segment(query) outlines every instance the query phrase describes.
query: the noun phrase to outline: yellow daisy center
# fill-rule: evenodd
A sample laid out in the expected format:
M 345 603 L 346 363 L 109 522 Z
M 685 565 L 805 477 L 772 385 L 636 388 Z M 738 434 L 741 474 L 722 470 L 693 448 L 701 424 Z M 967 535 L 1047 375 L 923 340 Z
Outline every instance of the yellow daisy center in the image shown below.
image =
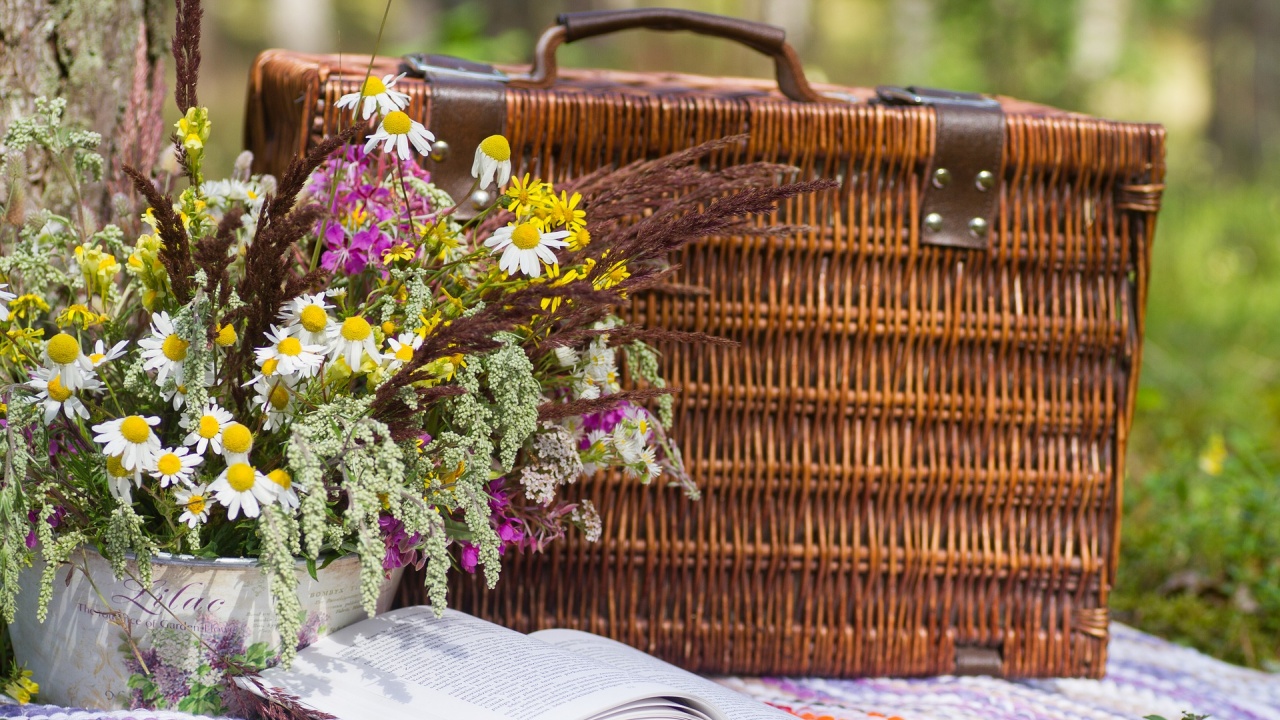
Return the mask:
M 204 513 L 206 508 L 206 498 L 202 495 L 191 495 L 188 499 L 186 505 L 188 511 L 194 515 L 199 515 Z
M 162 475 L 169 476 L 177 475 L 183 468 L 181 458 L 174 453 L 170 452 L 164 454 L 157 459 L 157 469 Z
M 47 393 L 50 398 L 60 403 L 64 402 L 71 397 L 73 393 L 62 384 L 60 380 L 60 375 L 55 375 L 47 382 Z
M 140 444 L 145 442 L 151 437 L 151 429 L 145 419 L 137 415 L 133 415 L 124 419 L 120 425 L 120 432 L 124 439 L 129 442 L 135 444 Z
M 386 321 L 381 324 L 381 327 L 383 334 L 389 336 L 395 333 L 396 327 L 395 323 L 391 321 Z
M 288 389 L 281 383 L 274 386 L 270 393 L 268 400 L 271 406 L 278 411 L 284 410 L 288 406 L 290 397 Z
M 179 337 L 175 334 L 170 334 L 165 339 L 162 345 L 162 351 L 165 357 L 171 361 L 176 362 L 184 361 L 187 355 L 189 343 Z
M 97 365 L 106 355 L 102 353 L 93 353 L 88 356 L 92 364 Z
M 61 364 L 70 364 L 78 359 L 81 351 L 78 341 L 68 333 L 59 333 L 49 340 L 47 347 L 47 354 L 54 363 Z
M 414 353 L 414 349 L 409 344 L 403 344 L 395 352 L 395 358 L 402 362 L 408 362 L 412 360 Z
M 523 223 L 516 227 L 511 234 L 512 243 L 518 248 L 522 250 L 530 250 L 538 247 L 541 241 L 541 234 L 536 226 L 531 223 Z
M 202 438 L 208 440 L 217 436 L 221 429 L 221 424 L 215 416 L 207 414 L 200 418 L 198 429 L 198 435 Z
M 293 357 L 300 355 L 302 351 L 302 346 L 299 340 L 293 337 L 288 337 L 278 343 L 277 349 L 280 354 Z
M 256 475 L 254 468 L 250 465 L 246 463 L 237 463 L 232 465 L 227 469 L 226 478 L 231 488 L 238 492 L 244 492 L 252 489 L 255 483 Z
M 491 135 L 483 140 L 480 144 L 480 149 L 483 153 L 491 158 L 500 162 L 509 160 L 511 155 L 511 150 L 508 140 L 502 135 Z
M 287 491 L 291 489 L 291 476 L 285 469 L 277 469 L 268 473 L 267 477 L 283 489 Z
M 309 332 L 316 333 L 324 330 L 328 322 L 328 318 L 327 314 L 323 308 L 317 305 L 308 305 L 301 311 L 299 315 L 302 326 Z
M 362 89 L 362 96 L 374 96 L 385 93 L 387 89 L 384 83 L 379 78 L 371 76 L 365 79 Z
M 247 453 L 252 449 L 253 443 L 253 439 L 252 434 L 248 428 L 239 422 L 229 424 L 223 431 L 223 445 L 229 452 L 239 454 Z
M 219 325 L 215 342 L 219 347 L 230 347 L 237 341 L 237 333 L 232 325 Z
M 262 364 L 262 374 L 265 376 L 270 376 L 275 374 L 279 362 L 277 358 L 269 358 Z
M 358 342 L 366 340 L 371 335 L 371 325 L 362 317 L 358 316 L 354 316 L 345 320 L 342 325 L 341 334 L 344 339 L 351 342 Z
M 110 476 L 120 478 L 133 476 L 133 472 L 123 467 L 120 456 L 109 456 L 107 459 L 107 471 Z
M 383 128 L 388 134 L 399 135 L 408 134 L 411 128 L 412 122 L 409 116 L 401 110 L 389 112 L 385 117 L 382 124 Z

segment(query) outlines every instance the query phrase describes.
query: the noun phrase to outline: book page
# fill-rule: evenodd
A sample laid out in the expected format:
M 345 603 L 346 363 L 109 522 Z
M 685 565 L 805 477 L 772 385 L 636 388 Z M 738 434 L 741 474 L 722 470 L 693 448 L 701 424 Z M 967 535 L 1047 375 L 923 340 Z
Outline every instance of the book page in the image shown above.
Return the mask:
M 305 704 L 347 720 L 382 720 L 403 715 L 410 707 L 415 718 L 450 720 L 466 716 L 469 720 L 586 720 L 639 700 L 655 700 L 671 694 L 670 688 L 613 669 L 592 656 L 571 654 L 540 641 L 459 612 L 448 611 L 438 620 L 429 607 L 400 609 L 359 623 L 324 638 L 301 652 L 291 671 L 275 668 L 261 673 L 263 681 L 298 696 Z M 681 710 L 677 718 L 697 717 Z
M 622 643 L 580 631 L 554 629 L 537 632 L 529 635 L 580 657 L 589 657 L 615 668 L 627 676 L 651 681 L 667 688 L 670 695 L 673 689 L 681 695 L 701 700 L 706 705 L 699 708 L 711 716 L 728 720 L 794 720 L 793 716 L 655 658 Z

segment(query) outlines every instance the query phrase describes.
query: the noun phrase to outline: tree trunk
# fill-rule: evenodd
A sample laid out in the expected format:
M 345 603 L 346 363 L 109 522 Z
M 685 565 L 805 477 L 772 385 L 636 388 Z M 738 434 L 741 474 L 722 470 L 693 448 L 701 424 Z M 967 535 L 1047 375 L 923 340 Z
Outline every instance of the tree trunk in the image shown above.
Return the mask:
M 1256 179 L 1264 170 L 1274 171 L 1266 165 L 1280 147 L 1276 138 L 1280 130 L 1280 11 L 1273 0 L 1214 0 L 1210 6 L 1208 30 L 1212 59 L 1212 86 L 1214 95 L 1208 136 L 1220 152 L 1221 168 L 1227 175 L 1248 180 Z
M 99 151 L 106 161 L 103 183 L 85 188 L 84 206 L 96 227 L 110 218 L 114 193 L 129 192 L 119 170 L 126 162 L 149 170 L 168 132 L 159 125 L 163 96 L 163 66 L 166 14 L 162 0 L 0 0 L 0 133 L 16 118 L 32 114 L 37 96 L 66 98 L 65 124 L 93 130 L 103 135 Z M 25 207 L 46 208 L 65 215 L 73 214 L 73 202 L 66 184 L 37 152 L 28 152 L 25 170 Z M 0 187 L 0 203 L 10 197 L 7 187 Z M 10 212 L 11 220 L 23 212 Z

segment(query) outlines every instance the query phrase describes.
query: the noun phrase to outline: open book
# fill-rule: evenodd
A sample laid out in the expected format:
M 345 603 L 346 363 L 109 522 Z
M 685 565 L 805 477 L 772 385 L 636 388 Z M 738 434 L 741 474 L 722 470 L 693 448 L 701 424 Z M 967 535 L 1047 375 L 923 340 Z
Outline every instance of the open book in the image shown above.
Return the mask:
M 781 720 L 792 716 L 611 640 L 575 630 L 550 630 L 524 635 L 459 612 L 448 611 L 438 619 L 429 607 L 411 607 L 359 622 L 324 638 L 300 652 L 290 671 L 275 667 L 262 673 L 260 681 L 298 697 L 304 705 L 344 720 L 384 720 L 410 716 L 418 720 L 736 720 Z

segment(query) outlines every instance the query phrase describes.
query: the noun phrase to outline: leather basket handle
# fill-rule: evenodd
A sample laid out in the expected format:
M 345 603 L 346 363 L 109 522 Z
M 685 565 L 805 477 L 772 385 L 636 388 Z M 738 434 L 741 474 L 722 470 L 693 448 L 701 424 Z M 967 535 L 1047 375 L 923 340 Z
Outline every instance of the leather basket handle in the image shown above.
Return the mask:
M 512 77 L 509 84 L 514 87 L 547 88 L 555 82 L 558 72 L 556 51 L 560 44 L 629 29 L 645 29 L 661 31 L 685 30 L 700 34 L 732 40 L 774 58 L 779 90 L 787 97 L 798 102 L 840 102 L 836 99 L 824 97 L 812 89 L 804 75 L 803 68 L 794 50 L 785 40 L 785 31 L 780 27 L 701 12 L 662 8 L 644 8 L 628 10 L 606 10 L 563 13 L 558 16 L 557 23 L 546 30 L 538 41 L 530 74 L 525 78 Z

